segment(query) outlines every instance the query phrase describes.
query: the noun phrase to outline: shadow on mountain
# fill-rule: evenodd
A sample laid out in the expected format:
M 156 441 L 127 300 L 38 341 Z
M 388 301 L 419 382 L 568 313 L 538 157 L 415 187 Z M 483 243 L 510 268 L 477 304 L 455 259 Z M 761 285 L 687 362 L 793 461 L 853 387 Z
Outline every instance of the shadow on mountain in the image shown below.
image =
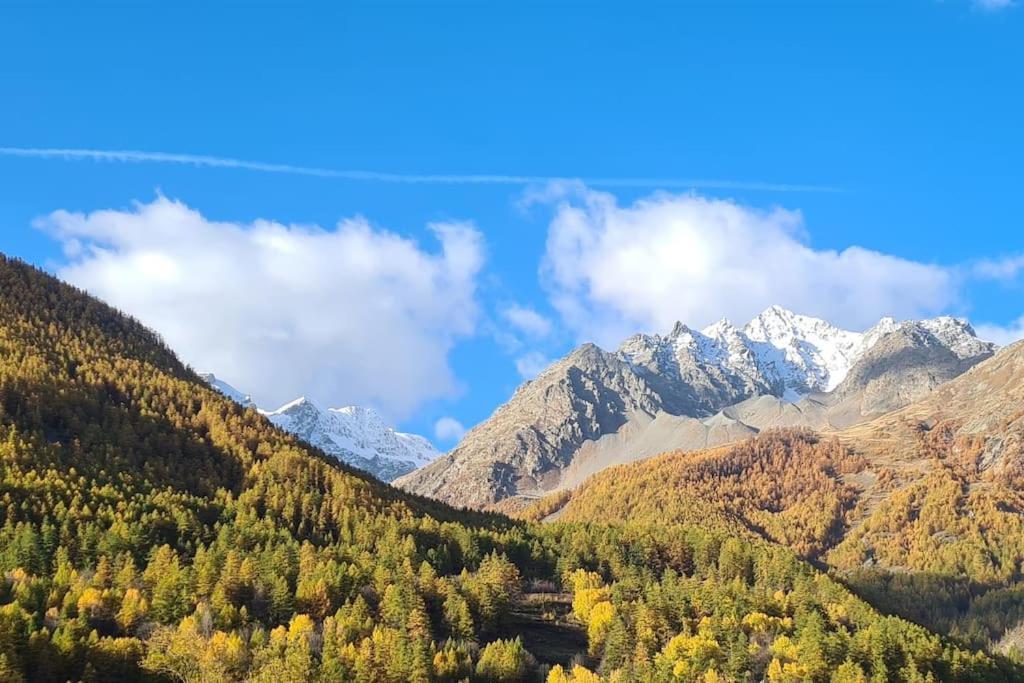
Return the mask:
M 877 569 L 865 569 L 841 577 L 848 587 L 885 614 L 899 616 L 941 633 L 969 646 L 1007 652 L 1017 644 L 1004 638 L 1024 621 L 1024 583 L 1018 582 L 1009 585 L 985 584 L 972 581 L 962 576 L 923 572 L 889 572 Z

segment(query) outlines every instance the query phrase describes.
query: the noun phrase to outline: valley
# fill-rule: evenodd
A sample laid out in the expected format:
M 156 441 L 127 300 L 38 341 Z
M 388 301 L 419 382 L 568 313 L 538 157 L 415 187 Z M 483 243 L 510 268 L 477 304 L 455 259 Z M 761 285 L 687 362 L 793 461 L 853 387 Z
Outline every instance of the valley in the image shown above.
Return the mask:
M 912 2 L 599 1 L 0 2 L 0 574 L 0 683 L 1024 683 L 1024 125 L 1024 0 L 932 0 Z
M 853 525 L 865 485 L 881 491 L 883 476 L 871 480 L 874 455 L 803 429 L 769 430 L 739 444 L 605 468 L 536 516 L 558 521 L 529 522 L 448 505 L 387 486 L 276 426 L 255 408 L 228 397 L 178 361 L 151 331 L 109 307 L 23 263 L 0 258 L 0 570 L 0 671 L 7 680 L 347 680 L 364 681 L 665 680 L 715 677 L 826 680 L 838 671 L 851 680 L 1014 680 L 1023 674 L 1013 652 L 993 643 L 1013 639 L 992 624 L 993 606 L 1015 604 L 1016 501 L 1000 495 L 1000 477 L 1017 477 L 1011 450 L 1019 420 L 993 396 L 990 413 L 963 425 L 1000 424 L 1007 428 L 963 451 L 942 451 L 961 432 L 933 427 L 927 453 L 898 452 L 899 461 L 925 459 L 949 463 L 978 516 L 949 520 L 950 536 L 937 538 L 888 510 L 918 509 L 929 519 L 928 491 L 946 486 L 948 479 L 923 480 L 925 506 L 917 508 L 911 481 L 871 509 L 859 508 L 868 521 Z M 923 589 L 896 572 L 888 583 L 837 569 L 865 565 L 859 548 L 870 546 L 879 567 L 942 569 L 943 555 L 931 565 L 932 543 L 951 542 L 971 584 L 928 584 L 959 602 L 961 593 L 971 602 L 966 614 L 936 606 L 935 615 L 903 610 L 896 598 Z M 1008 349 L 970 371 L 1014 393 L 1017 349 Z M 905 428 L 905 421 L 888 416 L 867 430 L 879 445 Z M 882 613 L 859 595 L 943 633 Z M 958 405 L 955 390 L 939 404 L 943 410 Z M 907 542 L 884 543 L 902 528 Z M 1014 611 L 1000 611 L 1008 628 Z M 644 384 L 626 380 L 642 396 Z

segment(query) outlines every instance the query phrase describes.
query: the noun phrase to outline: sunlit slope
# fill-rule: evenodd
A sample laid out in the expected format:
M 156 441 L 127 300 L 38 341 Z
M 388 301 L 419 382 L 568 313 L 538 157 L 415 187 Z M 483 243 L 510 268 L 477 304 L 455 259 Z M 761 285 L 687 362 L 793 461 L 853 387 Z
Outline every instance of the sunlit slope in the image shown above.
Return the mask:
M 778 678 L 828 680 L 834 670 L 886 680 L 1011 680 L 1018 672 L 1009 661 L 961 648 L 901 619 L 887 618 L 785 548 L 761 538 L 771 528 L 793 546 L 815 553 L 831 536 L 819 532 L 818 497 L 823 491 L 845 510 L 849 491 L 840 478 L 860 464 L 839 447 L 796 432 L 785 437 L 805 464 L 828 462 L 837 471 L 783 482 L 783 498 L 718 472 L 731 494 L 729 508 L 707 507 L 727 522 L 710 529 L 703 517 L 678 526 L 668 515 L 641 522 L 534 524 L 462 511 L 404 494 L 344 467 L 210 388 L 143 326 L 34 268 L 0 258 L 0 681 L 233 681 L 351 680 L 368 682 L 545 680 L 552 666 L 577 662 L 610 681 L 653 681 Z M 761 505 L 798 500 L 792 519 L 773 522 Z M 730 467 L 757 471 L 757 457 L 738 457 Z

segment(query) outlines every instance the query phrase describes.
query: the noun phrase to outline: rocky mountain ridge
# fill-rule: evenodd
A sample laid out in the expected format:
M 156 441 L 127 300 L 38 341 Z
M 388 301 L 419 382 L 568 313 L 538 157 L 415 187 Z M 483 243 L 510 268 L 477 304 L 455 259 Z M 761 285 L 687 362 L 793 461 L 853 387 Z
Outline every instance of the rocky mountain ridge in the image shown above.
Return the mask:
M 772 306 L 740 329 L 725 319 L 699 331 L 679 323 L 666 335 L 633 335 L 612 353 L 586 343 L 524 385 L 486 421 L 474 428 L 450 454 L 394 482 L 405 489 L 453 503 L 484 507 L 512 497 L 535 497 L 554 489 L 572 485 L 608 465 L 639 459 L 667 450 L 703 448 L 733 441 L 772 426 L 806 426 L 818 429 L 841 428 L 912 402 L 992 354 L 994 345 L 979 340 L 967 322 L 949 317 L 902 322 L 887 318 L 862 333 L 843 330 L 827 322 Z

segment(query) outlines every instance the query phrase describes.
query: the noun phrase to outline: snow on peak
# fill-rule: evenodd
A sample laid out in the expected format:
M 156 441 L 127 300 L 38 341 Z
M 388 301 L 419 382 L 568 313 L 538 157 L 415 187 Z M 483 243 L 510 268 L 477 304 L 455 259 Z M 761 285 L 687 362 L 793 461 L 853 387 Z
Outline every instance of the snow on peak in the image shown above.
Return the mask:
M 955 353 L 961 359 L 969 358 L 993 349 L 994 345 L 978 339 L 973 328 L 966 320 L 949 316 L 942 316 L 922 321 L 919 324 Z
M 347 406 L 345 407 L 328 409 L 330 412 L 340 416 L 352 423 L 359 426 L 363 431 L 377 433 L 384 432 L 390 429 L 378 413 L 374 410 L 370 408 L 358 406 Z
M 304 395 L 271 411 L 259 409 L 260 413 L 277 426 L 297 436 L 344 462 L 364 470 L 385 481 L 389 481 L 428 463 L 441 453 L 423 436 L 399 432 L 387 425 L 377 412 L 369 408 L 357 406 L 324 409 Z M 249 406 L 254 405 L 250 399 L 208 373 L 200 376 L 207 382 L 235 401 Z
M 747 337 L 754 341 L 768 342 L 778 346 L 786 346 L 794 339 L 813 337 L 825 340 L 846 337 L 859 336 L 855 333 L 843 330 L 824 320 L 794 313 L 777 305 L 772 305 L 748 323 L 743 330 Z
M 322 410 L 312 400 L 304 396 L 301 396 L 289 402 L 272 411 L 267 411 L 260 409 L 260 413 L 268 417 L 288 414 L 292 414 L 301 409 L 317 411 Z
M 323 409 L 307 398 L 299 398 L 272 412 L 264 413 L 274 424 L 298 436 L 327 453 L 343 461 L 369 471 L 382 479 L 389 480 L 426 464 L 441 454 L 424 437 L 398 432 L 386 424 L 375 410 L 357 406 Z
M 745 326 L 743 332 L 750 341 L 761 366 L 767 369 L 771 379 L 781 382 L 787 390 L 799 395 L 817 391 L 830 391 L 840 383 L 861 351 L 862 334 L 842 329 L 824 320 L 794 313 L 774 304 Z
M 897 322 L 893 317 L 886 317 L 864 332 L 845 330 L 821 319 L 796 313 L 773 304 L 740 329 L 725 317 L 697 332 L 678 321 L 667 336 L 634 335 L 619 348 L 619 356 L 632 364 L 655 368 L 658 373 L 679 376 L 696 368 L 734 384 L 760 391 L 767 387 L 770 392 L 792 401 L 810 393 L 831 391 L 840 384 L 856 361 L 882 337 L 904 326 L 917 326 L 932 335 L 963 359 L 991 350 L 991 346 L 978 339 L 966 321 L 945 317 L 917 322 Z

